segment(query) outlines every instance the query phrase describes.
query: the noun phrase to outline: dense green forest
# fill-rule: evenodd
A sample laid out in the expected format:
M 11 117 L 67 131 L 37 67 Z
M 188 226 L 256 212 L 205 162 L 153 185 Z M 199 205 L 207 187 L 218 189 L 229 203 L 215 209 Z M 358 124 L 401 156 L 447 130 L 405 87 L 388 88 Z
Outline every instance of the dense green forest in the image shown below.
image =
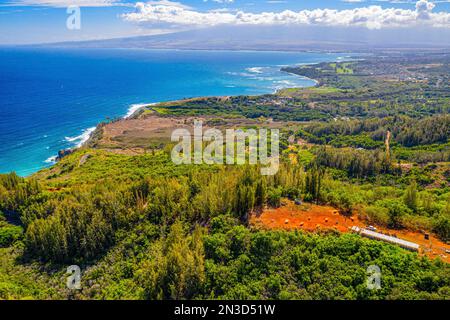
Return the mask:
M 85 289 L 77 293 L 77 298 L 263 298 L 363 299 L 370 298 L 447 298 L 450 288 L 448 264 L 437 261 L 433 262 L 393 246 L 350 235 L 252 230 L 247 227 L 248 211 L 266 204 L 278 206 L 282 197 L 298 197 L 332 204 L 344 210 L 365 205 L 364 213 L 372 221 L 396 227 L 413 226 L 432 230 L 448 241 L 450 237 L 450 207 L 448 203 L 449 192 L 444 193 L 440 190 L 420 190 L 416 184 L 408 184 L 404 190 L 382 184 L 338 182 L 331 176 L 333 172 L 317 173 L 317 165 L 303 166 L 284 165 L 275 177 L 261 178 L 256 168 L 217 167 L 213 169 L 206 167 L 174 168 L 168 155 L 163 152 L 136 157 L 111 155 L 89 151 L 93 157 L 83 166 L 77 166 L 81 154 L 76 153 L 64 159 L 54 168 L 47 171 L 44 185 L 33 179 L 22 179 L 13 174 L 1 176 L 1 197 L 0 208 L 6 219 L 16 213 L 22 222 L 17 226 L 3 221 L 0 237 L 2 255 L 2 298 L 65 296 L 69 294 L 64 287 L 64 265 L 77 264 L 85 268 Z M 372 264 L 381 265 L 387 274 L 384 290 L 375 292 L 365 290 L 365 269 Z M 19 263 L 33 274 L 37 264 L 45 267 L 43 285 L 46 289 L 35 292 L 36 283 L 28 283 L 29 272 L 11 276 L 8 271 L 12 263 Z M 55 287 L 46 288 L 58 279 L 60 283 Z M 412 201 L 409 192 L 416 193 Z
M 256 228 L 249 223 L 249 215 L 267 208 L 282 207 L 286 199 L 333 206 L 344 215 L 356 214 L 367 223 L 398 230 L 405 229 L 432 233 L 445 243 L 450 243 L 450 166 L 449 133 L 450 127 L 448 82 L 438 86 L 435 78 L 448 76 L 448 57 L 433 57 L 442 67 L 424 68 L 419 63 L 429 63 L 429 58 L 414 57 L 414 74 L 427 71 L 427 82 L 399 80 L 386 83 L 384 70 L 404 72 L 408 59 L 383 61 L 376 65 L 371 60 L 297 67 L 287 71 L 317 78 L 320 86 L 314 88 L 285 90 L 275 95 L 252 97 L 208 98 L 166 103 L 144 109 L 135 118 L 156 114 L 162 117 L 181 117 L 207 115 L 210 121 L 220 123 L 222 118 L 240 118 L 286 121 L 281 132 L 281 166 L 276 176 L 261 176 L 259 166 L 239 165 L 175 165 L 170 159 L 171 143 L 148 147 L 143 154 L 131 155 L 98 149 L 93 142 L 63 158 L 55 165 L 24 179 L 13 173 L 0 175 L 0 299 L 274 299 L 450 299 L 450 265 L 444 261 L 409 252 L 393 245 L 335 231 L 285 231 Z M 74 263 L 82 268 L 82 289 L 74 292 L 66 288 L 66 267 Z M 366 269 L 373 264 L 382 269 L 382 290 L 368 290 Z M 100 129 L 93 139 L 101 137 Z

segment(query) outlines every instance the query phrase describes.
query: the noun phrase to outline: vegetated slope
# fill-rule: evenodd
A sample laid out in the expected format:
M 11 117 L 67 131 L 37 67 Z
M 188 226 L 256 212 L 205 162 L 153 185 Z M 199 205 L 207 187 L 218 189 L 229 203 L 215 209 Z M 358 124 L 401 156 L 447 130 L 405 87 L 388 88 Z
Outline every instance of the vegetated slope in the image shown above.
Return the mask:
M 324 84 L 314 89 L 293 90 L 257 97 L 208 98 L 168 103 L 150 107 L 135 117 L 137 121 L 157 116 L 181 121 L 193 116 L 205 116 L 213 124 L 222 124 L 239 117 L 246 128 L 274 125 L 281 127 L 281 168 L 275 176 L 261 177 L 258 166 L 176 165 L 170 160 L 171 144 L 159 139 L 158 143 L 142 143 L 142 137 L 129 135 L 118 127 L 120 139 L 107 138 L 119 145 L 137 145 L 142 149 L 136 153 L 120 153 L 102 140 L 102 133 L 112 128 L 100 128 L 91 144 L 63 158 L 54 166 L 25 179 L 12 174 L 0 176 L 0 242 L 2 257 L 0 268 L 0 298 L 54 298 L 63 297 L 99 299 L 174 299 L 179 298 L 272 299 L 446 299 L 450 293 L 450 265 L 439 259 L 431 260 L 392 245 L 361 238 L 357 235 L 323 232 L 256 230 L 249 227 L 249 213 L 280 206 L 283 198 L 300 199 L 306 203 L 332 206 L 344 214 L 358 212 L 362 221 L 388 227 L 393 230 L 424 230 L 447 242 L 450 238 L 448 139 L 448 84 L 438 84 L 438 79 L 447 65 L 441 61 L 435 68 L 418 66 L 418 57 L 399 62 L 395 60 L 387 63 L 433 71 L 426 75 L 429 80 L 398 79 L 384 86 L 359 74 L 358 67 L 350 64 L 329 66 L 337 76 L 335 87 Z M 72 292 L 65 287 L 65 269 L 70 264 L 78 264 L 83 270 L 82 291 Z M 382 271 L 382 290 L 367 290 L 367 267 L 378 264 Z M 349 76 L 356 77 L 353 82 L 369 81 L 370 88 L 342 88 Z M 396 85 L 420 88 L 416 96 L 393 90 Z M 386 130 L 393 131 L 389 149 L 385 147 Z M 426 135 L 423 127 L 429 128 L 434 134 Z M 368 91 L 366 96 L 357 94 L 358 90 Z M 294 120 L 322 120 L 311 122 L 298 122 Z
M 41 173 L 41 182 L 37 184 L 7 175 L 3 194 L 2 211 L 18 213 L 24 223 L 25 235 L 9 240 L 24 267 L 33 268 L 32 261 L 45 261 L 48 269 L 63 272 L 65 265 L 78 264 L 84 269 L 83 290 L 75 295 L 80 298 L 244 298 L 348 298 L 355 299 L 378 298 L 448 298 L 448 264 L 438 261 L 432 262 L 394 246 L 350 236 L 336 234 L 316 235 L 297 232 L 250 231 L 246 226 L 247 212 L 266 203 L 276 206 L 281 196 L 311 195 L 307 180 L 311 174 L 298 167 L 284 166 L 278 175 L 267 180 L 262 178 L 256 168 L 198 168 L 174 167 L 166 154 L 128 156 L 85 150 L 92 155 L 84 165 L 77 165 L 82 155 L 78 152 L 63 159 L 57 166 Z M 365 286 L 365 269 L 372 264 L 378 264 L 385 272 L 384 289 L 380 291 L 368 291 Z M 334 180 L 323 179 L 320 198 L 331 197 L 334 191 L 349 197 L 348 191 L 326 190 L 334 185 Z M 24 279 L 13 284 L 25 292 Z M 68 290 L 58 287 L 60 296 L 71 294 Z M 20 276 L 27 280 L 28 274 L 16 269 Z M 10 289 L 6 289 L 3 298 L 11 295 Z M 8 254 L 6 259 L 13 259 L 17 255 Z

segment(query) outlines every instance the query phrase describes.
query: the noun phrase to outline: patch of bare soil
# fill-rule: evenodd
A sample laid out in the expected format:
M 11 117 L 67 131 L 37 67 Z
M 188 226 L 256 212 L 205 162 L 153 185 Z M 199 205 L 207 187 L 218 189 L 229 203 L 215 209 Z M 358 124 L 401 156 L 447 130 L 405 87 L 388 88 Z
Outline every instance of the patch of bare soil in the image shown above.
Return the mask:
M 310 232 L 322 230 L 336 230 L 343 233 L 351 232 L 351 226 L 366 227 L 366 223 L 356 215 L 348 216 L 340 214 L 338 210 L 332 207 L 310 204 L 297 205 L 291 201 L 287 201 L 286 205 L 276 209 L 269 208 L 264 210 L 259 214 L 253 214 L 250 218 L 250 224 L 257 228 L 276 230 L 276 229 L 287 230 L 304 230 Z M 430 234 L 428 240 L 425 239 L 425 234 L 420 232 L 403 229 L 404 230 L 395 230 L 377 226 L 377 232 L 379 232 L 419 244 L 421 248 L 420 252 L 432 259 L 439 257 L 444 261 L 450 263 L 450 254 L 446 254 L 446 250 L 450 250 L 450 246 L 439 240 L 434 235 Z
M 335 208 L 328 206 L 323 206 L 311 204 L 296 205 L 290 201 L 286 205 L 276 209 L 266 209 L 258 216 L 253 214 L 251 218 L 251 223 L 256 226 L 271 229 L 280 229 L 289 230 L 300 229 L 308 231 L 314 231 L 320 229 L 335 229 L 341 232 L 347 232 L 351 226 L 364 226 L 364 223 L 360 221 L 356 215 L 349 217 L 340 214 Z
M 156 145 L 170 141 L 172 133 L 175 129 L 186 129 L 193 133 L 194 120 L 201 120 L 203 123 L 203 131 L 213 127 L 223 131 L 226 129 L 242 129 L 256 125 L 268 128 L 281 128 L 292 124 L 285 122 L 275 122 L 267 120 L 232 118 L 219 118 L 211 116 L 199 117 L 190 117 L 160 116 L 153 114 L 134 119 L 124 119 L 104 125 L 102 128 L 102 133 L 101 137 L 96 143 L 96 148 L 98 148 L 117 153 L 131 155 L 141 154 L 152 147 L 150 145 Z
M 187 127 L 183 119 L 160 117 L 151 115 L 144 118 L 134 119 L 125 119 L 108 124 L 103 127 L 102 136 L 97 144 L 97 148 L 109 149 L 111 151 L 129 154 L 136 154 L 143 153 L 145 148 L 152 142 L 170 139 L 171 133 L 174 129 L 178 128 Z

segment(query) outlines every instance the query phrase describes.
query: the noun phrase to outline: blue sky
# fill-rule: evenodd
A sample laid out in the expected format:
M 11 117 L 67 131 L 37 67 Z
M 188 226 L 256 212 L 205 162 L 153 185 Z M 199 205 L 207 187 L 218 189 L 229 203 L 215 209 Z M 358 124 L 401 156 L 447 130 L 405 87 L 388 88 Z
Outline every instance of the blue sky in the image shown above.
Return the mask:
M 425 24 L 437 28 L 450 28 L 450 0 L 446 1 L 419 0 L 420 6 L 416 1 L 402 0 L 235 0 L 183 0 L 171 2 L 167 0 L 156 1 L 108 0 L 0 0 L 0 44 L 53 42 L 71 40 L 103 39 L 108 38 L 163 33 L 202 27 L 209 27 L 218 24 L 277 24 L 281 23 L 292 24 L 306 24 L 347 27 L 362 26 L 370 29 L 391 28 L 417 28 Z M 66 27 L 67 13 L 67 6 L 74 3 L 80 4 L 81 20 L 81 30 L 70 30 Z M 337 12 L 325 14 L 317 9 L 335 9 Z M 368 10 L 372 6 L 379 6 L 382 10 L 376 9 Z M 391 7 L 404 11 L 389 11 Z M 141 2 L 140 6 L 135 4 Z

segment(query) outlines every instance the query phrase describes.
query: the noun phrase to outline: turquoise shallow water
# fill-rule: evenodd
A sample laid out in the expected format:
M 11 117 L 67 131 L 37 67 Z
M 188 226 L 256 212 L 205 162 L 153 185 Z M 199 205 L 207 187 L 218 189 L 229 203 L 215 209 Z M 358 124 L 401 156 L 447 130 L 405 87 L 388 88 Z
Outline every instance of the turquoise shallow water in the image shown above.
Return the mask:
M 0 48 L 0 173 L 15 171 L 21 175 L 28 175 L 52 163 L 52 159 L 59 150 L 76 146 L 83 142 L 98 123 L 107 119 L 126 116 L 136 105 L 198 96 L 256 94 L 271 93 L 281 88 L 310 86 L 314 84 L 311 80 L 280 72 L 281 66 L 337 60 L 343 58 L 341 54 L 232 51 L 204 51 L 93 49 Z

